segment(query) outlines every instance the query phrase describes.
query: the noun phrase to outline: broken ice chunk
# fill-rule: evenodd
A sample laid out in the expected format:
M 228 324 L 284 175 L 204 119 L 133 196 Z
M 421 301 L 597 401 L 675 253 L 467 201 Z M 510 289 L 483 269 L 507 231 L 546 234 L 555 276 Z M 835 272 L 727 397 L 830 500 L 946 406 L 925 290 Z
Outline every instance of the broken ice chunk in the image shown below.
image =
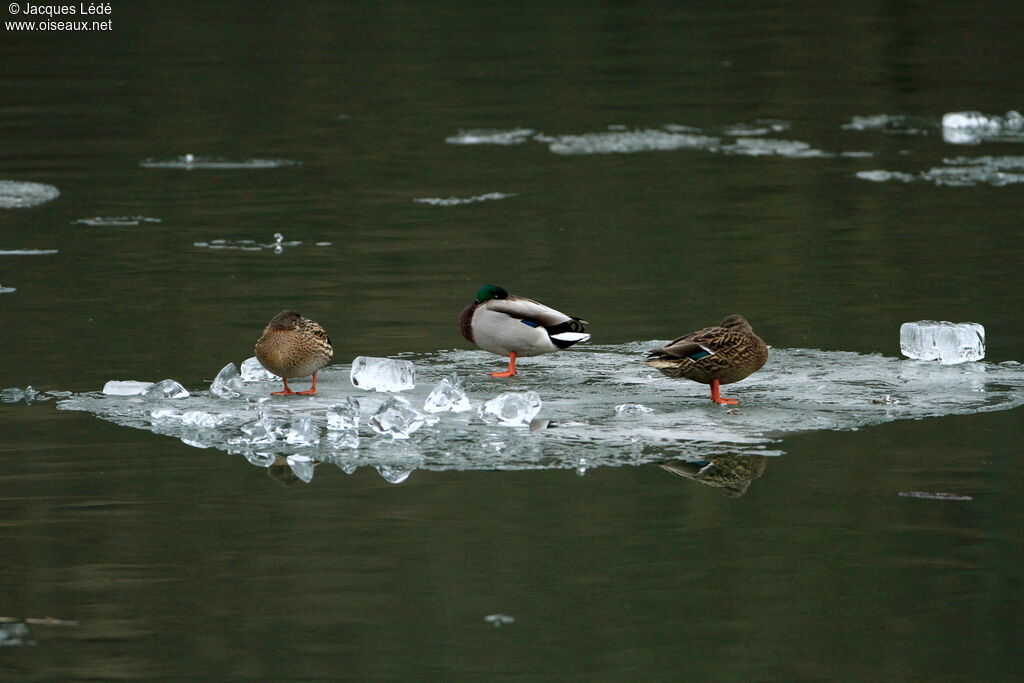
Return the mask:
M 225 399 L 239 397 L 244 388 L 244 384 L 239 372 L 234 363 L 229 363 L 220 370 L 213 382 L 210 389 L 210 393 L 215 396 Z
M 122 381 L 112 380 L 105 383 L 101 392 L 107 395 L 118 395 L 123 396 L 140 394 L 153 385 L 153 382 L 134 381 L 130 380 Z
M 245 436 L 248 443 L 256 445 L 264 445 L 274 443 L 277 437 L 274 430 L 268 424 L 261 420 L 257 420 L 241 426 L 240 430 Z
M 415 409 L 406 398 L 398 396 L 393 396 L 384 401 L 378 410 L 369 420 L 370 427 L 378 434 L 392 437 L 394 439 L 405 439 L 425 424 L 434 422 L 438 418 L 431 418 Z
M 900 346 L 902 354 L 912 359 L 929 360 L 937 360 L 943 364 L 953 364 L 983 359 L 985 352 L 985 334 L 984 327 L 977 323 L 957 323 L 925 320 L 905 323 L 900 327 Z
M 313 479 L 315 463 L 310 457 L 303 455 L 289 455 L 286 459 L 287 464 L 296 476 L 305 483 L 309 483 Z
M 436 413 L 449 411 L 454 412 L 462 412 L 467 411 L 471 408 L 469 399 L 465 392 L 462 379 L 455 372 L 443 379 L 435 386 L 427 397 L 424 406 L 424 410 L 429 413 Z
M 409 361 L 383 358 L 358 356 L 352 363 L 350 376 L 352 384 L 360 389 L 387 392 L 403 391 L 414 388 L 415 382 L 415 368 L 413 363 Z
M 22 400 L 25 396 L 25 391 L 19 388 L 7 388 L 0 391 L 0 402 L 7 403 L 16 403 Z
M 316 445 L 319 441 L 319 432 L 315 427 L 311 418 L 303 417 L 281 426 L 286 442 L 293 445 Z
M 206 429 L 213 429 L 226 421 L 226 416 L 212 414 L 199 410 L 191 410 L 181 414 L 181 425 Z
M 498 423 L 514 426 L 523 426 L 528 425 L 541 409 L 542 401 L 538 393 L 533 391 L 525 392 L 505 392 L 488 401 L 479 408 L 479 415 L 485 422 Z
M 327 418 L 327 426 L 329 431 L 342 431 L 357 430 L 360 422 L 359 409 L 359 402 L 351 397 L 347 397 L 344 402 L 330 407 L 326 410 Z
M 0 208 L 6 209 L 32 207 L 49 201 L 59 196 L 60 192 L 56 187 L 45 184 L 24 181 L 0 180 Z
M 264 368 L 257 358 L 251 357 L 242 362 L 240 366 L 240 377 L 244 383 L 280 380 L 280 378 Z
M 191 394 L 181 384 L 172 379 L 165 379 L 144 389 L 140 394 L 142 398 L 149 399 L 171 399 L 188 398 Z

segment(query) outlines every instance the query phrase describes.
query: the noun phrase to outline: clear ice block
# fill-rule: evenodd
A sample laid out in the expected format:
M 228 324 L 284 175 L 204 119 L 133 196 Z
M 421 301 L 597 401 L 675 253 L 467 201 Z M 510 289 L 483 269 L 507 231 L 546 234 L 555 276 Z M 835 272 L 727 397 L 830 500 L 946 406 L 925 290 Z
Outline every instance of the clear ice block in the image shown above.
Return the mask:
M 247 383 L 280 380 L 280 378 L 264 368 L 255 357 L 250 357 L 241 363 L 240 368 L 240 375 L 243 382 Z
M 172 379 L 165 379 L 147 388 L 140 393 L 141 397 L 147 399 L 176 399 L 187 398 L 191 395 L 181 384 Z
M 229 363 L 220 370 L 213 382 L 210 389 L 210 393 L 215 396 L 225 399 L 234 398 L 240 396 L 244 388 L 244 383 L 237 368 L 234 363 Z
M 435 386 L 427 397 L 424 404 L 424 411 L 430 413 L 453 412 L 463 412 L 471 409 L 470 401 L 464 389 L 463 382 L 456 372 L 443 379 Z
M 479 415 L 485 422 L 496 423 L 514 426 L 527 426 L 539 412 L 542 406 L 542 400 L 538 393 L 534 391 L 526 392 L 505 392 L 481 405 L 479 409 Z
M 351 397 L 347 397 L 343 402 L 330 407 L 326 411 L 328 431 L 341 431 L 358 430 L 360 422 L 360 409 L 359 402 Z
M 153 382 L 148 382 L 128 380 L 120 381 L 116 380 L 112 380 L 105 383 L 101 393 L 108 395 L 116 395 L 121 396 L 136 395 L 140 394 L 153 385 Z
M 372 357 L 359 356 L 355 358 L 352 364 L 350 376 L 352 384 L 360 389 L 384 392 L 392 392 L 408 390 L 415 387 L 415 365 L 410 361 Z
M 395 439 L 406 439 L 425 424 L 436 421 L 436 418 L 431 418 L 415 409 L 406 398 L 398 396 L 393 396 L 384 401 L 378 410 L 369 420 L 370 427 L 378 434 L 391 437 Z
M 984 359 L 985 350 L 985 331 L 983 326 L 977 323 L 957 323 L 925 320 L 905 323 L 900 327 L 900 343 L 901 353 L 911 359 L 928 360 L 937 360 L 943 364 L 953 364 Z

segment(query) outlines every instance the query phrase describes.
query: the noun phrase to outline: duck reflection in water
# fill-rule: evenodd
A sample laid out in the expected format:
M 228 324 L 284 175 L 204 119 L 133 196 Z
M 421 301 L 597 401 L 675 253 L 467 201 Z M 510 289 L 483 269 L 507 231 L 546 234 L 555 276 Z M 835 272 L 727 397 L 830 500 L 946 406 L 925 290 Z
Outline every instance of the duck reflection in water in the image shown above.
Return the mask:
M 766 468 L 767 458 L 761 455 L 746 455 L 722 454 L 709 456 L 701 461 L 674 460 L 658 463 L 660 467 L 674 474 L 721 490 L 723 494 L 732 497 L 738 497 L 744 495 L 753 480 L 762 476 Z

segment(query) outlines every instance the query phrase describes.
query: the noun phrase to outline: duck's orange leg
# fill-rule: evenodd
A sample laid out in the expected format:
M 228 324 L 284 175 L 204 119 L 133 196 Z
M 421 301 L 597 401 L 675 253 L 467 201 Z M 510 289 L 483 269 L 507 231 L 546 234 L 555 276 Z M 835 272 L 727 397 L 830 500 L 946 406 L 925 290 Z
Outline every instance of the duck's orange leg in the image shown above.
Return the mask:
M 317 373 L 314 373 L 312 377 L 312 385 L 310 389 L 303 391 L 293 392 L 299 395 L 316 395 L 317 391 Z
M 514 352 L 510 352 L 508 369 L 503 372 L 495 372 L 489 374 L 493 377 L 509 377 L 517 375 L 516 364 L 517 353 L 513 351 Z
M 296 393 L 288 387 L 287 378 L 282 378 L 284 385 L 284 391 L 272 392 L 271 394 L 272 396 L 283 395 L 292 395 Z
M 737 399 L 721 397 L 719 392 L 720 388 L 720 383 L 718 379 L 713 379 L 711 385 L 711 400 L 717 404 L 730 405 L 737 405 L 741 402 Z

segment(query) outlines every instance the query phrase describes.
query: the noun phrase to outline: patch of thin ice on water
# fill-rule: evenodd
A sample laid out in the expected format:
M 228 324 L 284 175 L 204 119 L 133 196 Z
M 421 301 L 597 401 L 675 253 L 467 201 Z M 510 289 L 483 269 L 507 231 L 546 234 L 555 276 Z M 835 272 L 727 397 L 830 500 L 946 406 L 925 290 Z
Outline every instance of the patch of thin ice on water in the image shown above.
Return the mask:
M 990 115 L 975 111 L 961 111 L 948 113 L 943 116 L 941 124 L 944 142 L 954 144 L 979 144 L 992 141 L 1003 142 L 1024 142 L 1024 115 L 1012 110 L 1003 115 Z
M 942 160 L 945 166 L 936 167 L 914 174 L 895 171 L 876 170 L 858 172 L 855 176 L 861 179 L 877 182 L 895 181 L 907 183 L 917 181 L 929 182 L 937 186 L 956 187 L 973 187 L 979 185 L 987 185 L 999 187 L 1024 183 L 1024 156 L 997 156 L 965 157 L 961 156 Z
M 0 180 L 0 209 L 27 208 L 37 206 L 52 200 L 60 195 L 60 191 L 55 187 L 51 185 L 26 181 Z
M 234 170 L 279 168 L 283 167 L 301 165 L 301 162 L 283 159 L 233 159 L 186 154 L 180 157 L 169 159 L 144 159 L 139 165 L 145 168 L 196 170 L 210 169 L 215 170 Z
M 515 193 L 492 192 L 468 197 L 429 198 L 415 198 L 413 202 L 435 206 L 449 207 L 503 199 L 507 198 L 516 197 Z
M 682 149 L 696 149 L 707 150 L 716 148 L 721 139 L 711 136 L 654 129 L 644 129 L 628 131 L 616 131 L 554 136 L 538 135 L 533 139 L 547 144 L 552 153 L 566 155 L 616 154 L 652 151 L 666 151 Z
M 0 249 L 0 256 L 26 256 L 51 255 L 59 253 L 59 250 L 55 249 Z
M 881 114 L 882 115 L 853 116 L 851 121 L 841 126 L 843 130 L 864 131 L 876 131 L 888 134 L 903 135 L 926 135 L 935 128 L 934 122 L 930 123 L 922 119 L 908 116 Z
M 136 216 L 114 216 L 106 217 L 100 216 L 78 219 L 71 223 L 76 224 L 98 227 L 107 227 L 136 226 L 151 223 L 161 223 L 161 219 L 138 215 Z
M 766 456 L 782 454 L 780 440 L 792 433 L 826 430 L 846 431 L 891 421 L 1011 409 L 1024 404 L 1024 365 L 981 361 L 951 365 L 848 352 L 773 348 L 766 368 L 727 389 L 725 395 L 742 400 L 738 410 L 710 403 L 708 386 L 669 378 L 642 364 L 647 352 L 661 341 L 600 345 L 521 360 L 517 377 L 501 381 L 488 376 L 502 360 L 483 351 L 451 350 L 403 356 L 416 366 L 416 385 L 400 395 L 365 391 L 350 384 L 351 366 L 336 364 L 320 370 L 317 396 L 269 397 L 277 387 L 258 382 L 242 385 L 238 397 L 220 398 L 200 389 L 181 399 L 148 400 L 140 396 L 107 396 L 98 392 L 67 395 L 58 402 L 60 409 L 85 411 L 117 424 L 178 438 L 196 439 L 196 428 L 182 425 L 181 415 L 193 409 L 212 416 L 216 426 L 202 430 L 202 444 L 255 461 L 298 454 L 350 471 L 367 465 L 394 478 L 415 468 L 438 470 L 578 469 L 584 457 L 587 469 L 661 462 L 671 458 L 698 462 L 723 454 Z M 477 411 L 423 413 L 412 406 L 423 406 L 429 393 L 455 371 L 463 380 L 463 391 L 475 405 L 486 404 L 502 394 L 536 392 L 542 404 L 529 429 L 483 420 Z
M 479 129 L 461 130 L 446 139 L 447 144 L 462 145 L 499 145 L 504 146 L 521 144 L 529 140 L 535 131 L 527 128 L 505 130 L 501 129 Z

